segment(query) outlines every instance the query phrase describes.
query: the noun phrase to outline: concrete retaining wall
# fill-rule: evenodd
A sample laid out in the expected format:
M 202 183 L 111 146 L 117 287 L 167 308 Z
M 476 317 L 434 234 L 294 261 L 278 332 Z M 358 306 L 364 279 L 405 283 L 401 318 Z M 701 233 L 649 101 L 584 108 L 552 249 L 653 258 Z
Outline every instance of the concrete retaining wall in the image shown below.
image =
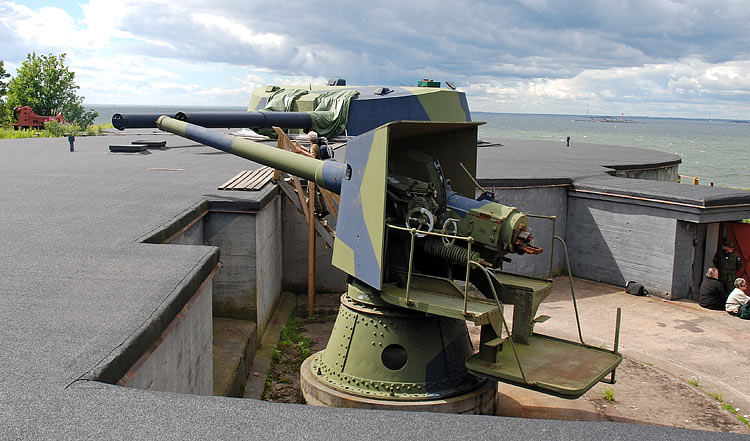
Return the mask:
M 249 213 L 217 212 L 212 211 L 207 214 L 204 221 L 204 229 L 203 236 L 205 244 L 220 247 L 222 267 L 214 279 L 214 290 L 213 307 L 215 316 L 254 321 L 257 315 L 256 282 L 256 216 Z
M 281 197 L 275 197 L 258 212 L 211 211 L 205 216 L 203 238 L 205 244 L 220 247 L 222 267 L 215 277 L 213 306 L 214 316 L 253 321 L 257 323 L 259 335 L 263 333 L 281 293 L 282 273 L 282 258 Z
M 134 366 L 128 374 L 129 378 L 125 386 L 134 388 L 150 390 L 205 395 L 213 395 L 213 374 L 212 351 L 213 341 L 212 318 L 212 286 L 210 281 L 191 299 L 163 333 L 161 341 Z
M 619 170 L 615 172 L 615 176 L 620 177 L 640 179 L 653 180 L 669 182 L 677 182 L 678 174 L 678 165 L 674 165 L 665 167 L 645 170 Z
M 282 258 L 282 237 L 281 208 L 283 197 L 277 197 L 260 212 L 256 214 L 255 230 L 256 246 L 255 250 L 256 258 L 255 274 L 256 278 L 256 319 L 258 335 L 262 336 L 272 316 L 281 294 L 283 273 Z
M 232 206 L 225 203 L 219 209 L 211 209 L 200 219 L 183 219 L 181 223 L 190 225 L 168 240 L 171 245 L 212 245 L 220 248 L 222 267 L 214 278 L 213 295 L 213 312 L 215 316 L 256 322 L 261 336 L 269 320 L 281 293 L 282 275 L 282 256 L 281 197 L 275 196 L 258 211 L 248 210 L 246 206 L 237 206 L 245 210 L 232 211 Z M 186 215 L 197 215 L 197 210 L 191 210 Z

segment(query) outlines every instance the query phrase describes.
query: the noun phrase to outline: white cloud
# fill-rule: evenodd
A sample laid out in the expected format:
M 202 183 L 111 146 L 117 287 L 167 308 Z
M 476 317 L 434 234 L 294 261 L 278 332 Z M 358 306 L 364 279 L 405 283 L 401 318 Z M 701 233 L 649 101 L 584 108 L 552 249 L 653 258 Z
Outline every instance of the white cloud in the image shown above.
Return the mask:
M 466 89 L 473 110 L 516 112 L 523 111 L 538 113 L 581 113 L 581 108 L 590 107 L 594 113 L 607 114 L 653 114 L 661 109 L 668 108 L 680 112 L 679 116 L 697 116 L 705 114 L 702 109 L 713 107 L 715 117 L 733 118 L 732 113 L 742 108 L 738 102 L 750 93 L 750 61 L 732 62 L 712 64 L 693 59 L 686 59 L 670 64 L 648 65 L 640 67 L 586 70 L 569 79 L 538 79 L 526 81 L 513 81 L 496 84 L 482 82 L 474 84 Z M 723 103 L 726 109 L 714 107 Z
M 190 17 L 195 23 L 204 27 L 208 31 L 214 33 L 221 33 L 228 34 L 239 41 L 259 48 L 259 49 L 268 51 L 279 50 L 282 46 L 285 39 L 283 36 L 271 33 L 261 33 L 253 32 L 249 27 L 225 17 L 213 15 L 208 13 L 196 13 Z
M 323 84 L 328 77 L 346 78 L 350 84 L 408 85 L 425 76 L 462 85 L 474 110 L 553 113 L 575 113 L 588 106 L 604 113 L 624 107 L 646 113 L 668 108 L 684 113 L 696 108 L 722 106 L 736 118 L 750 118 L 750 104 L 743 103 L 750 91 L 750 10 L 742 0 L 625 0 L 615 3 L 603 0 L 518 0 L 514 2 L 490 2 L 461 0 L 405 3 L 392 0 L 372 0 L 366 4 L 338 3 L 333 13 L 329 4 L 297 0 L 239 3 L 226 0 L 82 0 L 78 6 L 66 1 L 33 10 L 19 2 L 0 0 L 0 41 L 7 42 L 0 55 L 10 69 L 20 64 L 28 51 L 64 53 L 87 100 L 153 103 L 174 102 L 204 104 L 245 104 L 253 87 L 266 83 Z

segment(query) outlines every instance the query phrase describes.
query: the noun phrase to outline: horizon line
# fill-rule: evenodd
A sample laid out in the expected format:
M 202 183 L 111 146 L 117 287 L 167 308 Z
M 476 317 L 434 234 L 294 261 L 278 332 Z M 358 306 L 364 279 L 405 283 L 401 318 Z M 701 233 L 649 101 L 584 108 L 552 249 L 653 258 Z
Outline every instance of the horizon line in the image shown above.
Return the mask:
M 750 123 L 750 119 L 735 118 L 693 117 L 665 116 L 631 115 L 614 115 L 602 114 L 592 115 L 557 113 L 534 113 L 512 112 L 472 111 L 471 114 L 480 113 L 486 114 L 507 115 L 548 116 L 580 117 L 590 119 L 605 118 L 617 120 L 622 119 L 626 122 L 628 118 L 651 119 L 668 119 L 683 120 L 706 121 L 721 121 L 743 123 Z M 177 107 L 181 106 L 190 107 L 226 107 L 247 108 L 247 105 L 219 105 L 197 104 L 125 104 L 103 103 L 82 104 L 87 107 L 98 106 L 110 106 L 114 107 L 118 106 L 127 107 Z M 618 121 L 610 121 L 614 123 Z

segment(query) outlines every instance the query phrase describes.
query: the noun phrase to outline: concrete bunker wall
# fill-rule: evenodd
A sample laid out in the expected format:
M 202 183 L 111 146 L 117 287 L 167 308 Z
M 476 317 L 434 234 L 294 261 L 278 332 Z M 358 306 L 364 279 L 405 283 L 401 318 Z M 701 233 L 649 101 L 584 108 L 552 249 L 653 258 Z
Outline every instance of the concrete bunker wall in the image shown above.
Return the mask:
M 214 394 L 213 351 L 214 318 L 235 318 L 256 323 L 261 336 L 272 316 L 281 293 L 282 268 L 281 237 L 281 198 L 275 193 L 269 192 L 272 197 L 263 198 L 260 204 L 250 204 L 246 201 L 204 201 L 190 208 L 143 239 L 144 243 L 196 246 L 212 245 L 219 249 L 214 258 L 214 266 L 221 260 L 221 268 L 208 275 L 203 273 L 200 285 L 190 300 L 176 298 L 170 299 L 168 308 L 183 308 L 170 318 L 158 317 L 150 319 L 146 327 L 164 327 L 160 335 L 145 330 L 141 339 L 148 341 L 133 346 L 139 359 L 127 362 L 126 371 L 113 379 L 103 378 L 99 380 L 136 388 L 194 394 Z M 248 347 L 248 354 L 256 352 Z
M 86 379 L 140 389 L 206 395 L 214 394 L 212 314 L 213 280 L 219 265 L 219 252 L 216 248 L 203 246 L 201 240 L 205 203 L 196 205 L 145 237 L 138 246 L 154 246 L 145 244 L 160 244 L 171 243 L 200 247 L 203 256 L 176 286 L 168 294 L 137 331 L 130 336 L 86 376 Z
M 209 201 L 209 212 L 204 216 L 202 238 L 204 244 L 220 247 L 222 267 L 215 277 L 213 303 L 214 316 L 233 319 L 250 320 L 256 322 L 259 335 L 263 335 L 281 293 L 282 265 L 281 254 L 279 250 L 282 243 L 281 218 L 281 198 L 277 195 L 257 211 L 240 209 L 232 210 L 231 205 L 223 204 L 219 207 L 213 207 Z
M 152 337 L 150 347 L 136 363 L 132 363 L 119 383 L 131 387 L 185 393 L 212 394 L 212 323 L 215 317 L 256 322 L 259 341 L 270 321 L 283 289 L 301 292 L 307 291 L 307 223 L 291 202 L 272 188 L 261 193 L 257 201 L 240 198 L 232 198 L 204 201 L 190 208 L 143 239 L 145 243 L 197 246 L 209 245 L 219 248 L 221 268 L 203 281 L 205 285 L 199 297 L 180 306 L 185 310 L 177 315 L 160 337 Z M 317 291 L 344 292 L 346 285 L 346 275 L 331 265 L 332 250 L 326 247 L 323 239 L 317 238 Z
M 683 285 L 690 275 L 688 256 L 684 249 L 686 236 L 678 231 L 678 222 L 668 210 L 598 199 L 594 197 L 580 197 L 573 192 L 568 197 L 567 236 L 573 276 L 623 286 L 631 280 L 644 284 L 655 294 L 670 298 L 676 287 L 678 292 L 685 293 Z M 687 229 L 679 222 L 681 232 Z
M 282 254 L 279 250 L 282 244 L 281 213 L 281 197 L 277 195 L 257 211 L 239 205 L 236 210 L 232 210 L 232 204 L 222 203 L 218 206 L 208 202 L 204 213 L 171 239 L 169 244 L 210 245 L 220 248 L 222 267 L 215 277 L 213 283 L 213 315 L 219 317 L 253 321 L 257 323 L 258 334 L 262 336 L 281 294 L 282 266 Z

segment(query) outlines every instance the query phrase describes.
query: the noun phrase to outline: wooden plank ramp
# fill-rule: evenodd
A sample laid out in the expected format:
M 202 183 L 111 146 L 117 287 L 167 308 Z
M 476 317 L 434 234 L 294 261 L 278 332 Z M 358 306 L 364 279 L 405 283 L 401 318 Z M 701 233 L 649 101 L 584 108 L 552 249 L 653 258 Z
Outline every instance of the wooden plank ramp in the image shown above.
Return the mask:
M 221 190 L 254 191 L 259 190 L 272 179 L 277 183 L 284 194 L 288 197 L 298 210 L 306 219 L 310 219 L 310 213 L 308 213 L 308 202 L 307 193 L 299 178 L 277 171 L 270 167 L 266 166 L 253 170 L 245 170 L 241 171 L 217 188 Z M 316 234 L 323 239 L 327 246 L 333 247 L 335 234 L 335 230 L 326 222 L 312 215 Z M 321 194 L 333 216 L 334 222 L 337 221 L 339 196 L 321 188 Z M 279 128 L 279 148 L 293 152 L 299 145 L 291 141 Z
M 322 222 L 315 216 L 313 216 L 315 229 L 316 233 L 322 238 L 329 247 L 333 247 L 334 243 L 335 232 L 327 222 Z M 304 205 L 300 201 L 299 195 L 296 190 L 283 179 L 280 179 L 276 182 L 282 191 L 287 195 L 298 211 L 304 215 L 305 211 L 303 209 Z M 303 197 L 307 199 L 303 193 Z
M 274 170 L 270 167 L 265 166 L 254 170 L 243 170 L 220 186 L 217 188 L 221 190 L 256 191 L 260 189 L 273 178 Z

